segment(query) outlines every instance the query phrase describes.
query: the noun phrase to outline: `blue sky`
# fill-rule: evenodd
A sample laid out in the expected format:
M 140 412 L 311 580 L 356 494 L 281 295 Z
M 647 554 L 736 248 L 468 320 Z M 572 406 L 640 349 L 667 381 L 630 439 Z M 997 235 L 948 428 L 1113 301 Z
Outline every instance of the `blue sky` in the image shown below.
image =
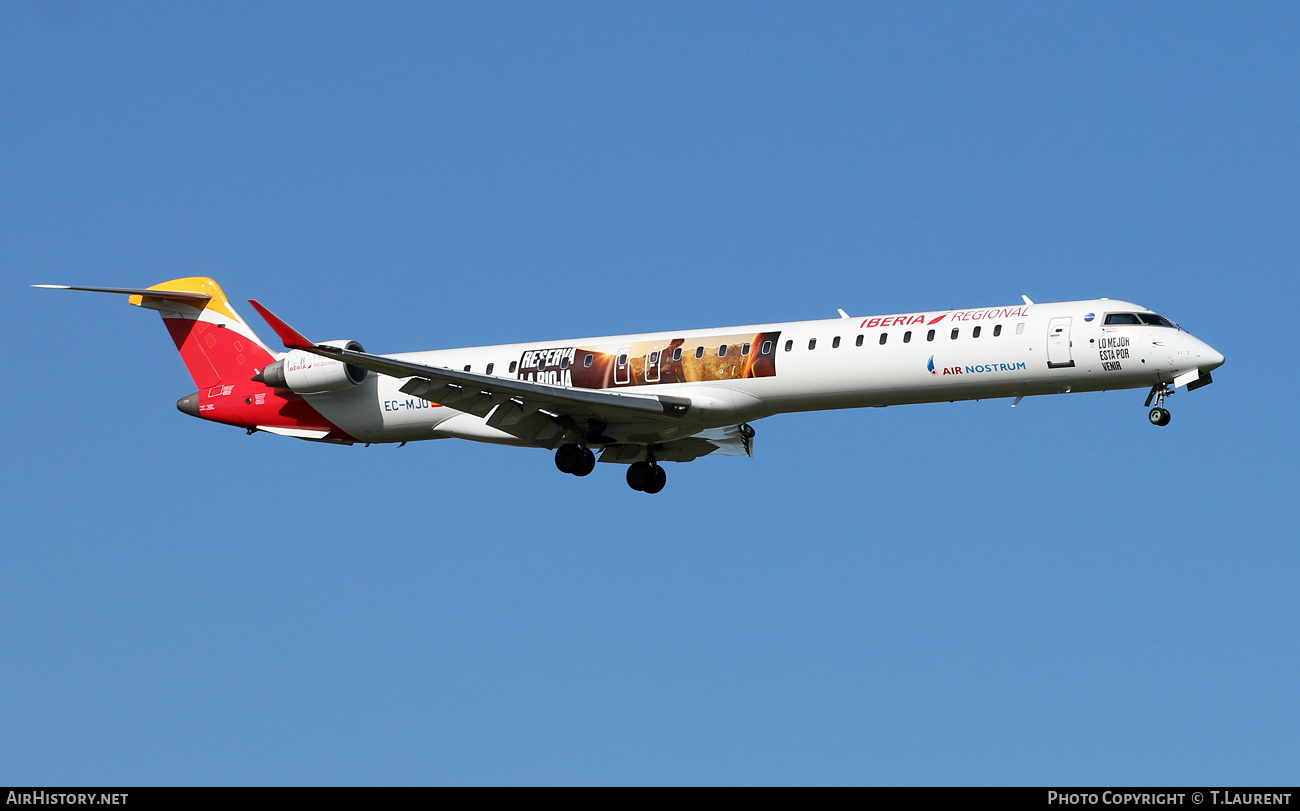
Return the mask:
M 105 4 L 50 2 L 0 5 L 0 305 L 10 349 L 0 550 L 0 784 L 556 783 L 1293 784 L 1300 764 L 1295 396 L 1290 364 L 1300 248 L 1300 12 L 1294 4 Z M 237 303 L 255 296 L 312 336 L 355 339 L 380 352 L 587 335 L 961 307 L 1108 296 L 1140 302 L 1176 320 L 1228 356 L 1213 386 L 1172 398 L 1169 428 L 1148 426 L 1141 391 L 777 417 L 757 423 L 756 457 L 675 464 L 659 497 L 633 493 L 610 465 L 581 480 L 556 473 L 549 454 L 446 441 L 367 449 L 323 446 L 200 423 L 173 407 L 193 386 L 158 319 L 110 297 L 29 290 L 31 282 L 141 286 L 184 275 L 214 276 Z

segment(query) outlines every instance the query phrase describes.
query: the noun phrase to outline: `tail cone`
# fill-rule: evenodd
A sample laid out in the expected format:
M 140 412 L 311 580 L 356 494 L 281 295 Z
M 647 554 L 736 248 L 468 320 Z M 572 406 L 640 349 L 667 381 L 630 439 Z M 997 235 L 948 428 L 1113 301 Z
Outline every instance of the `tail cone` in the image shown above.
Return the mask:
M 179 411 L 188 415 L 195 417 L 200 417 L 199 406 L 199 393 L 195 392 L 178 400 L 176 404 Z

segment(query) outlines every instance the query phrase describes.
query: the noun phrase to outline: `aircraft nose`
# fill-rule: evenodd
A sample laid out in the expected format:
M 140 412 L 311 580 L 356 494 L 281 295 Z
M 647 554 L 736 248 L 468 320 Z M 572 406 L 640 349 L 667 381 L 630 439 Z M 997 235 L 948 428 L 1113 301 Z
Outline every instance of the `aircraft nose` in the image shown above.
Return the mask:
M 1204 345 L 1204 349 L 1199 353 L 1202 360 L 1202 364 L 1200 368 L 1205 371 L 1209 371 L 1216 369 L 1224 364 L 1226 360 L 1224 355 L 1208 345 Z

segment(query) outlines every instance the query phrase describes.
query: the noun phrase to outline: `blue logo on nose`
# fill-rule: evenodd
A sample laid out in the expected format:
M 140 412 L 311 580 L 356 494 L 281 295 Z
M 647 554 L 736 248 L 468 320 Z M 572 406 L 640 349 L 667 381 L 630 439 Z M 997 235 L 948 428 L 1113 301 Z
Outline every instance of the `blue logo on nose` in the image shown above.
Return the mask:
M 1095 314 L 1090 312 L 1084 316 L 1085 322 L 1090 322 L 1095 319 Z

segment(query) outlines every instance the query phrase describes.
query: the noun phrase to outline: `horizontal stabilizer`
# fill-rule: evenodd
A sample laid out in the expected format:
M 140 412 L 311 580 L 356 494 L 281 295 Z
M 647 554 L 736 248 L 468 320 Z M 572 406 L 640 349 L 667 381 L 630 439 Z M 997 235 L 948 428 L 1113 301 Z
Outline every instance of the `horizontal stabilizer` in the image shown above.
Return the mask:
M 174 278 L 145 288 L 130 288 L 58 285 L 32 285 L 43 289 L 70 290 L 125 295 L 129 304 L 158 312 L 198 389 L 206 390 L 220 383 L 244 382 L 274 361 L 272 352 L 234 309 L 221 287 L 210 277 Z
M 213 297 L 206 293 L 149 289 L 95 287 L 41 284 L 36 284 L 31 287 L 47 289 L 76 290 L 81 291 L 143 296 L 160 299 L 187 302 L 208 301 Z

